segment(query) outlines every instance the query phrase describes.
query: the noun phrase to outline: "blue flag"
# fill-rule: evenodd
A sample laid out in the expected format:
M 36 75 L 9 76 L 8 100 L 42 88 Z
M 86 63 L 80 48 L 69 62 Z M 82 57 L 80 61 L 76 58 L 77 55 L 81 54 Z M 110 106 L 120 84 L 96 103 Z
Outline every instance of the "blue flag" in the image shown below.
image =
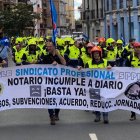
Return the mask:
M 50 0 L 50 7 L 51 13 L 52 23 L 53 31 L 52 36 L 52 40 L 56 46 L 56 42 L 57 30 L 57 13 L 53 0 Z
M 83 37 L 85 41 L 89 41 L 89 37 L 85 34 L 83 34 Z
M 0 39 L 0 45 L 5 46 L 11 47 L 10 46 L 10 42 L 8 38 L 6 37 L 2 37 L 4 38 Z
M 121 33 L 121 39 L 123 42 L 123 46 L 125 46 L 125 40 L 123 35 Z

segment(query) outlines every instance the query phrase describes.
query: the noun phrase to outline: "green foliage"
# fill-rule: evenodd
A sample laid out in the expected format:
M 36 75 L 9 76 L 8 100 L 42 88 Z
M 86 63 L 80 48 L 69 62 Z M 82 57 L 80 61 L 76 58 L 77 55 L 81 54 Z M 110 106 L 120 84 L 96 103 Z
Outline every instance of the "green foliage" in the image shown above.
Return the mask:
M 0 12 L 0 27 L 4 27 L 3 28 L 6 34 L 11 35 L 9 36 L 17 35 L 21 35 L 27 26 L 28 27 L 34 27 L 34 22 L 32 22 L 36 19 L 39 19 L 40 17 L 40 15 L 38 14 L 33 12 L 33 7 L 32 5 L 20 4 L 22 3 L 15 5 L 11 8 Z

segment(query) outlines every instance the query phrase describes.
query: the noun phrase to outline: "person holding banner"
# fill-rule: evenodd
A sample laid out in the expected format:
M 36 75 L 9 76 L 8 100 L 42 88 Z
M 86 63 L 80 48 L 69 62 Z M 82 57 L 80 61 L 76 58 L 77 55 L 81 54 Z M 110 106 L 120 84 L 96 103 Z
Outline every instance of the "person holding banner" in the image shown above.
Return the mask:
M 66 62 L 64 58 L 62 57 L 57 49 L 55 49 L 55 46 L 53 42 L 47 42 L 46 45 L 48 53 L 45 55 L 44 56 L 42 62 L 44 64 L 49 64 L 58 65 L 56 64 L 66 65 Z M 51 125 L 55 125 L 55 121 L 58 121 L 59 119 L 59 115 L 60 109 L 48 109 L 49 114 L 50 118 L 50 123 Z
M 87 62 L 86 67 L 87 68 L 92 68 L 90 69 L 97 68 L 106 68 L 111 69 L 111 67 L 112 66 L 108 65 L 108 61 L 107 60 L 102 58 L 102 49 L 98 46 L 94 46 L 91 50 L 91 55 L 92 59 L 91 60 Z M 101 118 L 101 112 L 97 111 L 95 111 L 95 113 L 96 117 L 94 121 L 96 122 L 100 122 Z M 103 116 L 104 124 L 108 124 L 109 123 L 108 118 L 108 112 L 103 112 Z
M 126 66 L 131 67 L 140 68 L 140 43 L 139 42 L 135 42 L 133 45 L 134 52 L 130 55 L 128 57 L 126 62 Z M 135 112 L 131 112 L 130 121 L 132 121 L 136 120 L 136 113 Z

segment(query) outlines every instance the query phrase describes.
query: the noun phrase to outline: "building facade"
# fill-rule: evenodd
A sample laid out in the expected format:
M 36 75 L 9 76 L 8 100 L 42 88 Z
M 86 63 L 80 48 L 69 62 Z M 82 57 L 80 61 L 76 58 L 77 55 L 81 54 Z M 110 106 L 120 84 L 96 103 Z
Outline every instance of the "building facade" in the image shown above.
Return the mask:
M 13 4 L 14 4 L 18 1 L 16 0 L 0 0 L 0 7 L 3 9 L 0 9 L 1 10 L 5 10 L 11 8 Z
M 57 23 L 58 35 L 62 35 L 66 33 L 67 28 L 65 27 L 67 27 L 66 24 L 66 4 L 65 0 L 53 0 L 56 8 L 57 14 Z M 49 0 L 46 0 L 47 2 L 46 19 L 47 17 L 47 34 L 51 35 L 52 33 L 52 22 L 50 9 L 50 5 Z
M 14 4 L 21 2 L 19 3 L 31 4 L 33 7 L 33 11 L 39 14 L 40 15 L 40 19 L 38 20 L 36 19 L 32 22 L 34 23 L 34 27 L 32 28 L 29 27 L 29 30 L 27 27 L 27 29 L 29 33 L 26 34 L 29 34 L 30 32 L 34 32 L 34 35 L 37 36 L 41 36 L 52 35 L 52 22 L 50 8 L 50 0 L 0 0 L 0 9 L 3 10 L 7 9 L 8 8 Z M 67 32 L 66 13 L 66 5 L 67 0 L 53 0 L 56 8 L 57 14 L 57 20 L 58 34 L 61 35 L 66 34 Z M 75 14 L 70 14 L 71 16 L 70 21 L 72 30 L 74 28 L 74 24 L 73 19 L 74 19 L 74 15 Z M 70 3 L 69 3 L 71 7 L 74 7 L 74 0 L 69 0 L 72 2 Z M 74 13 L 74 9 L 73 10 L 72 8 L 73 12 Z
M 0 10 L 3 10 L 3 0 L 0 0 Z
M 74 32 L 75 29 L 75 23 L 74 10 L 74 0 L 65 0 L 66 4 L 66 18 L 67 32 L 66 34 L 71 34 L 73 30 Z
M 33 11 L 38 14 L 40 15 L 40 19 L 36 19 L 32 22 L 34 22 L 34 35 L 37 36 L 45 36 L 47 32 L 47 1 L 45 0 L 37 0 L 39 1 L 35 0 L 30 0 L 30 1 L 33 6 Z
M 118 39 L 123 38 L 127 44 L 128 40 L 129 41 L 130 36 L 129 34 L 131 30 L 131 37 L 137 39 L 135 40 L 140 41 L 140 0 L 105 0 L 105 31 L 104 29 L 106 37 L 113 37 L 114 39 Z M 129 4 L 131 8 L 130 11 L 131 14 L 129 14 Z M 128 23 L 132 22 L 131 23 L 131 24 Z
M 37 36 L 53 35 L 52 34 L 52 23 L 50 7 L 50 0 L 30 0 L 33 5 L 34 12 L 38 13 L 40 15 L 40 19 L 34 21 L 35 25 L 35 33 L 33 33 Z M 66 4 L 65 0 L 53 0 L 56 8 L 57 14 L 57 20 L 58 34 L 64 34 L 66 31 Z
M 98 36 L 105 36 L 104 33 L 104 0 L 82 0 L 81 16 L 83 32 L 87 35 L 88 35 L 91 41 L 95 41 L 95 38 Z

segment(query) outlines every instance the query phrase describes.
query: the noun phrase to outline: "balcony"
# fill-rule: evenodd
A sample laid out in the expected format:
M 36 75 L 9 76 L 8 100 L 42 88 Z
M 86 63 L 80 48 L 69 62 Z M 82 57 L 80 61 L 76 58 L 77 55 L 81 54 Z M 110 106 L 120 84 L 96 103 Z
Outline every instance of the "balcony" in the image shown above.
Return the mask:
M 103 9 L 97 9 L 99 10 L 95 12 L 95 10 L 93 10 L 81 12 L 81 20 L 89 20 L 87 19 L 92 20 L 103 19 L 104 17 L 104 13 Z

